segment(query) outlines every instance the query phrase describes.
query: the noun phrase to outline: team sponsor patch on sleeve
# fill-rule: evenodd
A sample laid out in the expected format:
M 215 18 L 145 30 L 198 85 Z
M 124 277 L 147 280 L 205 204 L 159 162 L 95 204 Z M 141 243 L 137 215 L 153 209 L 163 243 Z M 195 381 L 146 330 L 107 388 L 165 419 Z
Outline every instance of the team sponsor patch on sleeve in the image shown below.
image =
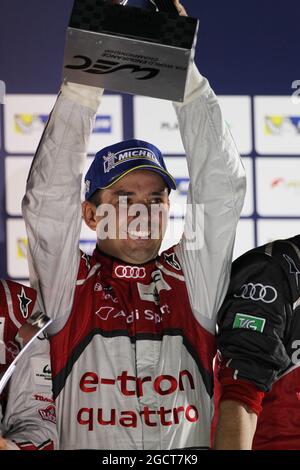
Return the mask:
M 43 409 L 39 409 L 38 412 L 41 418 L 45 421 L 49 421 L 53 423 L 54 424 L 56 424 L 56 412 L 55 407 L 54 405 L 50 405 Z
M 233 325 L 233 329 L 238 329 L 236 328 L 245 329 L 249 329 L 260 332 L 262 333 L 264 329 L 266 321 L 264 318 L 257 317 L 242 313 L 236 313 Z
M 32 369 L 34 379 L 34 383 L 37 385 L 42 385 L 47 386 L 51 385 L 52 376 L 51 375 L 50 359 L 46 359 L 41 357 L 36 357 L 38 358 L 33 358 L 31 359 Z

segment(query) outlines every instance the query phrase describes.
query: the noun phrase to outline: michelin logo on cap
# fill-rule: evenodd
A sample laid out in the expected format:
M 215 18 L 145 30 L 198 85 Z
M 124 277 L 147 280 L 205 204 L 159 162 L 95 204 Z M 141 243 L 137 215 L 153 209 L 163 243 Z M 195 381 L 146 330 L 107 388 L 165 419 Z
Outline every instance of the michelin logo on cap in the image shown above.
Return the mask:
M 140 159 L 141 158 L 149 160 L 155 163 L 160 166 L 162 166 L 155 154 L 151 150 L 144 148 L 134 148 L 114 153 L 108 152 L 107 156 L 104 156 L 104 162 L 103 164 L 105 173 L 108 173 L 117 166 L 130 160 Z
M 86 187 L 85 199 L 88 200 L 94 193 L 98 189 L 104 189 L 109 187 L 128 173 L 134 170 L 143 168 L 154 171 L 160 174 L 170 190 L 176 188 L 176 183 L 174 179 L 168 172 L 166 167 L 160 150 L 148 142 L 135 139 L 130 139 L 112 145 L 103 149 L 96 153 L 95 157 L 85 177 Z

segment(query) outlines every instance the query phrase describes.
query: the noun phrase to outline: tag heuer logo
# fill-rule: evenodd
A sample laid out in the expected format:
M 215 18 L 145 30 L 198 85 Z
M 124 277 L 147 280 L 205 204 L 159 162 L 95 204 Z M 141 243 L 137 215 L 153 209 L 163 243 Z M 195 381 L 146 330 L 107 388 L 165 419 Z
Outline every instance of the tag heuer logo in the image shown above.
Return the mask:
M 233 327 L 234 329 L 238 328 L 249 329 L 260 332 L 262 333 L 264 329 L 266 320 L 262 318 L 249 315 L 241 313 L 237 313 L 234 320 Z

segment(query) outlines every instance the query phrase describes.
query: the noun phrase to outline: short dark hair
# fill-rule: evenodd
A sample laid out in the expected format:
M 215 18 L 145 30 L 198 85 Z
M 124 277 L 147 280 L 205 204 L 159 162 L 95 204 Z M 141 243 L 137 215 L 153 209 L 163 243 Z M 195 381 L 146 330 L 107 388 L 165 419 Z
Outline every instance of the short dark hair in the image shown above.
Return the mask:
M 87 201 L 96 207 L 101 204 L 101 200 L 102 190 L 100 189 L 98 189 L 89 197 Z

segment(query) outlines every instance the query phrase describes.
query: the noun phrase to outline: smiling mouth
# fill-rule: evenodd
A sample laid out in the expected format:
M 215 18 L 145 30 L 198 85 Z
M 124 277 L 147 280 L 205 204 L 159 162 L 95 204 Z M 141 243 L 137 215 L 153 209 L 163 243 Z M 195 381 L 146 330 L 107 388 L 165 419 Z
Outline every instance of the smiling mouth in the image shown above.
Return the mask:
M 151 233 L 148 231 L 138 231 L 132 230 L 134 231 L 129 231 L 128 234 L 131 239 L 138 240 L 149 240 L 150 238 Z

